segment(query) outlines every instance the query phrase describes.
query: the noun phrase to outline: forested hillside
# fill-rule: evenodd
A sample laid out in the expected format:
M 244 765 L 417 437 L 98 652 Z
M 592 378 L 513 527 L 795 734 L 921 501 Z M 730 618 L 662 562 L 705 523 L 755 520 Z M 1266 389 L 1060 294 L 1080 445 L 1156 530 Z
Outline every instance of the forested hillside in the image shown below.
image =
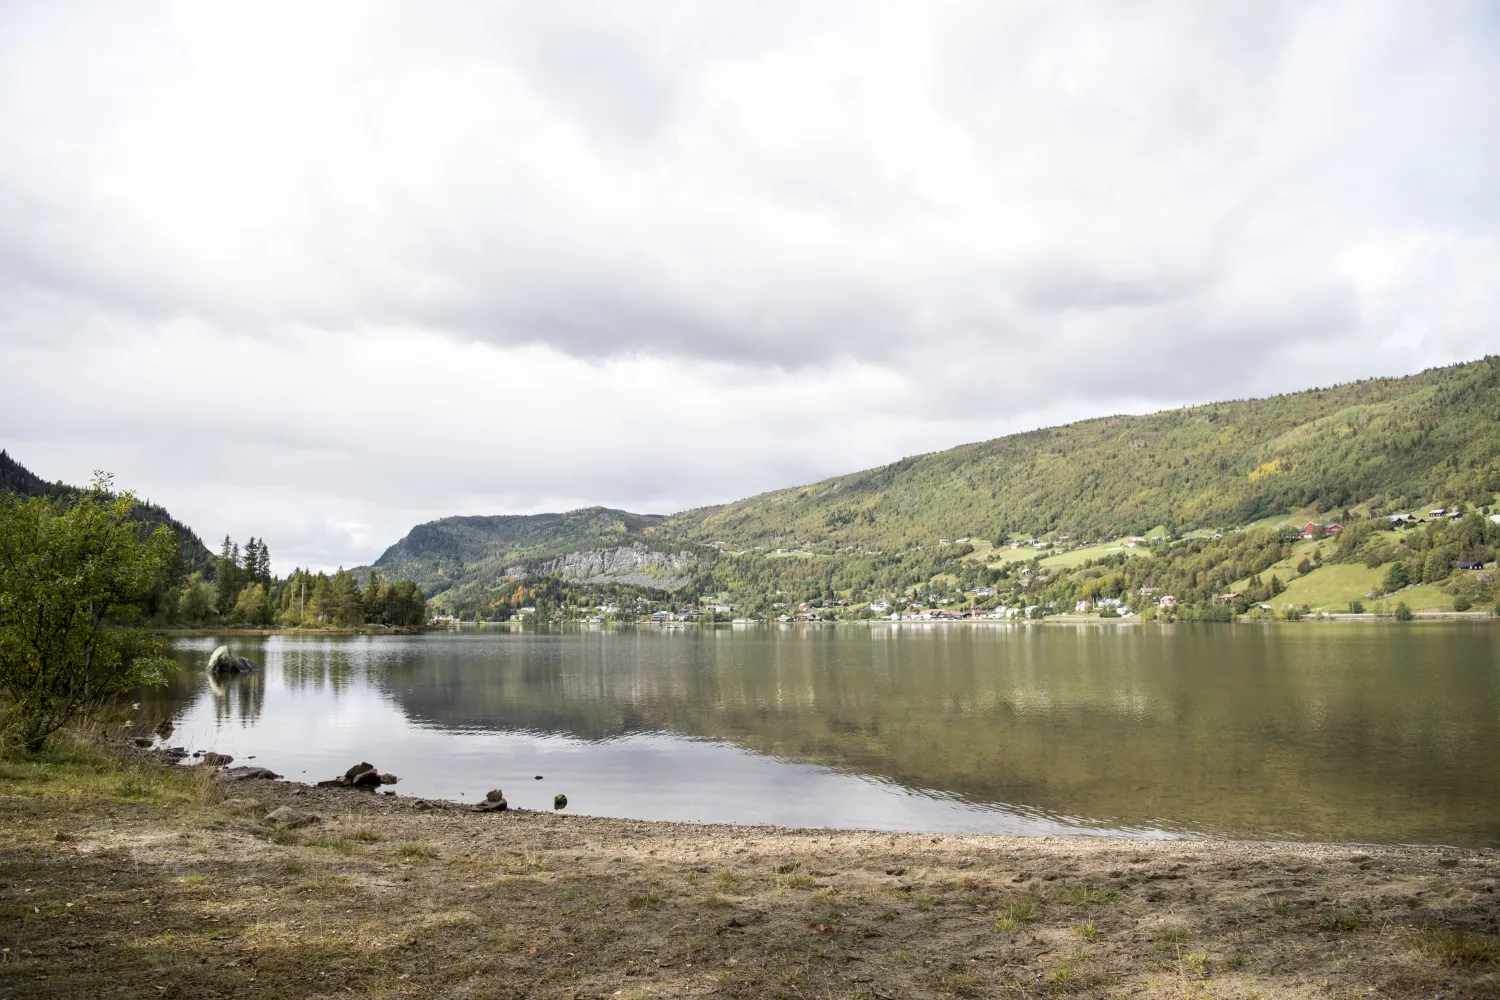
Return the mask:
M 1437 499 L 1483 504 L 1500 488 L 1500 356 L 1398 379 L 1379 379 L 1257 400 L 1212 404 L 1137 417 L 1115 416 L 1019 434 L 907 459 L 879 468 L 677 516 L 666 529 L 732 548 L 897 549 L 967 536 L 989 538 L 1057 532 L 1085 538 L 1142 533 L 1161 525 L 1171 534 L 1198 528 L 1226 528 L 1307 506 L 1330 510 L 1369 501 L 1395 507 Z
M 184 524 L 174 519 L 166 509 L 155 504 L 142 502 L 135 508 L 133 518 L 149 524 L 164 524 L 176 531 L 180 558 L 186 572 L 200 572 L 210 577 L 213 573 L 214 557 L 198 535 Z M 5 450 L 0 450 L 0 491 L 27 496 L 44 496 L 57 498 L 76 495 L 81 488 L 61 483 L 48 483 L 16 461 Z
M 1398 379 L 1380 379 L 1256 400 L 1212 404 L 1137 417 L 1109 417 L 967 445 L 816 483 L 663 518 L 598 508 L 529 517 L 454 517 L 418 526 L 375 564 L 414 577 L 444 610 L 499 618 L 539 599 L 558 607 L 628 591 L 672 590 L 680 597 L 716 595 L 756 614 L 799 601 L 866 601 L 936 589 L 952 597 L 1012 581 L 1011 597 L 1034 596 L 1041 579 L 1013 577 L 1022 566 L 987 552 L 1007 539 L 1043 540 L 1045 556 L 1079 565 L 1096 557 L 1118 563 L 1119 577 L 1103 584 L 1079 583 L 1079 600 L 1107 592 L 1117 584 L 1177 586 L 1196 598 L 1241 579 L 1246 598 L 1269 599 L 1286 580 L 1246 580 L 1290 551 L 1282 528 L 1206 549 L 1201 541 L 1172 546 L 1175 536 L 1226 531 L 1296 511 L 1365 520 L 1432 502 L 1487 508 L 1500 488 L 1500 357 Z M 1165 541 L 1146 566 L 1132 568 L 1137 554 L 1096 547 L 1102 540 L 1151 532 Z M 1075 596 L 1054 564 L 1046 593 L 1059 600 Z M 1363 548 L 1340 559 L 1363 559 Z

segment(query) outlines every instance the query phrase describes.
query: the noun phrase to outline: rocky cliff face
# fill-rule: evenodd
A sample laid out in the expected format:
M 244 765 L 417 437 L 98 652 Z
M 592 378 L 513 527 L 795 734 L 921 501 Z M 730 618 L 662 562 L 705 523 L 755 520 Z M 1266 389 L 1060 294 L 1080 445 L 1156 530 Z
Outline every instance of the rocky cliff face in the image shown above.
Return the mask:
M 609 583 L 667 589 L 674 589 L 687 583 L 698 561 L 690 551 L 672 553 L 653 551 L 638 545 L 578 551 L 529 566 L 529 576 L 555 575 L 571 580 L 594 584 Z M 520 568 L 507 571 L 510 575 L 520 575 Z

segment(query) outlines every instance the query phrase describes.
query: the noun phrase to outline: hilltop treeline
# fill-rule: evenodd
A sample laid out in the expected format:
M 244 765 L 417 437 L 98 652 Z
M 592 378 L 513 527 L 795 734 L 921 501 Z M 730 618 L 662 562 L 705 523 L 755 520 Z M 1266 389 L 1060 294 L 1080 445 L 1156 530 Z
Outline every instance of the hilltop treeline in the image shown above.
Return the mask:
M 988 538 L 1062 533 L 1085 538 L 1144 533 L 1159 525 L 1176 535 L 1198 528 L 1230 528 L 1303 507 L 1331 510 L 1363 504 L 1400 507 L 1437 499 L 1483 505 L 1500 489 L 1500 356 L 1398 379 L 1378 379 L 1262 399 L 1211 404 L 1142 416 L 1115 416 L 1019 434 L 902 460 L 890 465 L 676 516 L 662 528 L 737 550 L 799 548 L 819 552 L 904 549 L 965 536 Z
M 174 532 L 178 545 L 178 557 L 182 574 L 197 572 L 212 577 L 214 561 L 212 554 L 204 543 L 189 527 L 177 520 L 164 508 L 158 505 L 137 500 L 130 513 L 130 520 L 151 526 L 165 525 Z M 58 482 L 50 483 L 42 479 L 14 459 L 4 450 L 0 450 L 0 491 L 24 497 L 46 497 L 55 501 L 75 499 L 85 493 L 82 488 Z

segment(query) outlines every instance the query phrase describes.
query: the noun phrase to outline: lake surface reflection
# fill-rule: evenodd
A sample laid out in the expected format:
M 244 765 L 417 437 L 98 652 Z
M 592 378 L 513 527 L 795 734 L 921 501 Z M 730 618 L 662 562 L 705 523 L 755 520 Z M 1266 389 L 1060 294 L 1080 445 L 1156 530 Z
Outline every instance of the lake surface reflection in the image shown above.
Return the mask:
M 960 832 L 1178 835 L 1500 846 L 1500 627 L 1478 623 L 1303 624 L 1268 626 L 827 627 L 450 633 L 404 637 L 210 637 L 176 640 L 171 650 L 183 668 L 171 687 L 144 695 L 143 713 L 174 722 L 170 744 L 234 754 L 301 780 L 332 777 L 362 759 L 401 776 L 400 793 L 473 801 L 500 786 L 514 806 L 549 809 L 554 792 L 565 791 L 575 812 L 635 818 Z M 210 685 L 201 666 L 221 640 L 265 668 L 248 678 Z

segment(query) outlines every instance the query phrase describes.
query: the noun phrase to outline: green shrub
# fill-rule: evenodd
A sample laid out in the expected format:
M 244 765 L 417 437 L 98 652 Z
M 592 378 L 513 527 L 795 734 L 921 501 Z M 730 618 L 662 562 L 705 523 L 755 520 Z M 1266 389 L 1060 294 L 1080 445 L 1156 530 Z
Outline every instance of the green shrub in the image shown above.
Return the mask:
M 1399 602 L 1395 611 L 1395 617 L 1397 620 L 1406 621 L 1412 620 L 1414 616 L 1412 611 L 1405 602 Z
M 1473 604 L 1467 596 L 1460 594 L 1453 599 L 1452 606 L 1453 610 L 1457 612 L 1469 611 Z
M 68 501 L 0 495 L 0 699 L 9 704 L 8 726 L 27 750 L 38 753 L 52 734 L 75 718 L 144 686 L 162 683 L 172 664 L 161 655 L 163 642 L 141 628 L 152 591 L 163 585 L 178 556 L 175 536 L 163 525 L 148 533 L 130 517 L 137 501 L 130 493 L 112 494 L 110 477 L 99 474 L 91 489 Z
M 1349 613 L 1358 615 L 1365 613 L 1365 608 L 1363 602 L 1359 600 L 1351 600 L 1349 603 Z

